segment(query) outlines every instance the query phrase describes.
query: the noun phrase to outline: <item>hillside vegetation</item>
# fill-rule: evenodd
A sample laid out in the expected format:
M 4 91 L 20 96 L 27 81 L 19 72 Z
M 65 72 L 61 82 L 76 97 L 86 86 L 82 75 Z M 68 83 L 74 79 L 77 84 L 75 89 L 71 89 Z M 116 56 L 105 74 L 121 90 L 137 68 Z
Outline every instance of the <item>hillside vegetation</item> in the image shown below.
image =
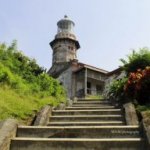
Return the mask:
M 18 119 L 23 120 L 30 116 L 33 112 L 33 111 L 38 110 L 43 106 L 47 104 L 51 104 L 51 105 L 55 106 L 61 102 L 65 102 L 66 97 L 66 93 L 62 86 L 60 85 L 58 81 L 47 75 L 45 69 L 39 66 L 34 59 L 32 59 L 26 56 L 20 51 L 17 50 L 17 46 L 16 41 L 12 41 L 14 42 L 9 46 L 8 46 L 4 43 L 0 43 L 0 120 L 5 119 L 9 117 Z

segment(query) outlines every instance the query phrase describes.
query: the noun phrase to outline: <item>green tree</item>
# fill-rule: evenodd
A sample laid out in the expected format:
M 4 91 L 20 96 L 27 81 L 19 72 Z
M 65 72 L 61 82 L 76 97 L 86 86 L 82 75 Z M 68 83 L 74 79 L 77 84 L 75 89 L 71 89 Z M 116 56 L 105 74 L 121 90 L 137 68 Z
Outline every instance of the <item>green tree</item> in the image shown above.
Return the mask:
M 123 68 L 127 74 L 128 76 L 131 72 L 135 72 L 139 69 L 145 69 L 146 66 L 150 66 L 150 52 L 148 48 L 144 48 L 140 49 L 137 53 L 134 49 L 132 53 L 133 54 L 131 54 L 127 56 L 127 60 L 123 59 L 121 59 L 121 61 L 123 64 Z

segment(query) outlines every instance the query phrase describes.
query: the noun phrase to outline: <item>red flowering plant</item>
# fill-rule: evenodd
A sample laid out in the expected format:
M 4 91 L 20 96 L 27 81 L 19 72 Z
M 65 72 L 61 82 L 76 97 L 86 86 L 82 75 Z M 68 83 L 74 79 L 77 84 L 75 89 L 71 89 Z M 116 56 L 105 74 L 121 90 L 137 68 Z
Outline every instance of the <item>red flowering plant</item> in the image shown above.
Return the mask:
M 124 99 L 125 102 L 130 101 L 136 101 L 140 104 L 145 104 L 150 103 L 150 49 L 148 48 L 143 48 L 138 51 L 133 50 L 133 52 L 129 55 L 127 56 L 127 60 L 123 59 L 121 59 L 121 61 L 123 64 L 123 66 L 121 67 L 124 72 L 124 77 L 127 79 L 126 82 L 122 82 L 123 80 L 124 79 L 120 79 L 119 81 L 111 83 L 113 84 L 111 85 L 110 86 L 109 93 L 115 97 L 116 98 L 117 96 L 119 100 L 122 101 L 121 98 Z
M 146 68 L 142 70 L 143 69 L 138 69 L 137 71 L 133 73 L 133 72 L 129 74 L 129 77 L 127 82 L 124 88 L 124 90 L 126 94 L 129 98 L 135 99 L 137 100 L 139 104 L 143 104 L 150 103 L 150 66 L 147 66 Z

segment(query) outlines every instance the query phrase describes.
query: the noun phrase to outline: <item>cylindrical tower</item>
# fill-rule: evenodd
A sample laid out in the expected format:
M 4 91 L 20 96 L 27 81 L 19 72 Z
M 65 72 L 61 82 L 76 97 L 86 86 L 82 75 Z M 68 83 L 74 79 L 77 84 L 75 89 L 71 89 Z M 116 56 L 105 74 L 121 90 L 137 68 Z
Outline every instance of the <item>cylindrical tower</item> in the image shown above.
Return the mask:
M 54 64 L 59 63 L 68 62 L 72 60 L 77 59 L 76 52 L 80 47 L 79 43 L 76 39 L 76 37 L 73 32 L 73 29 L 75 25 L 76 24 L 65 15 L 64 18 L 59 21 L 58 21 L 57 25 L 58 27 L 57 34 L 56 34 L 54 39 L 51 43 L 50 41 L 50 46 L 52 47 L 53 53 L 53 58 L 52 63 Z

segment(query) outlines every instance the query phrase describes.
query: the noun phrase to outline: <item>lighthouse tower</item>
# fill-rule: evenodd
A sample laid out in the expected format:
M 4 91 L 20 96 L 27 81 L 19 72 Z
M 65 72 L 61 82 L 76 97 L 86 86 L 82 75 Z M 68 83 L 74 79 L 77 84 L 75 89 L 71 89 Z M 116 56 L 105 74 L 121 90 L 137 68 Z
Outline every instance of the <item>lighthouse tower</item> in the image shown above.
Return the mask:
M 75 24 L 72 20 L 70 20 L 65 14 L 64 18 L 57 22 L 57 33 L 55 36 L 54 40 L 50 42 L 50 45 L 53 51 L 52 58 L 52 66 L 49 71 L 49 74 L 57 78 L 62 71 L 65 70 L 65 69 L 72 61 L 77 60 L 77 51 L 80 47 L 79 43 L 77 40 L 75 35 L 73 31 Z
M 76 39 L 76 37 L 73 31 L 73 29 L 75 25 L 76 24 L 65 15 L 64 18 L 59 21 L 58 21 L 57 25 L 58 27 L 57 34 L 56 34 L 54 39 L 51 43 L 50 41 L 50 45 L 53 51 L 53 56 L 52 63 L 53 65 L 59 63 L 70 62 L 72 60 L 77 59 L 76 52 L 80 47 L 79 43 Z

